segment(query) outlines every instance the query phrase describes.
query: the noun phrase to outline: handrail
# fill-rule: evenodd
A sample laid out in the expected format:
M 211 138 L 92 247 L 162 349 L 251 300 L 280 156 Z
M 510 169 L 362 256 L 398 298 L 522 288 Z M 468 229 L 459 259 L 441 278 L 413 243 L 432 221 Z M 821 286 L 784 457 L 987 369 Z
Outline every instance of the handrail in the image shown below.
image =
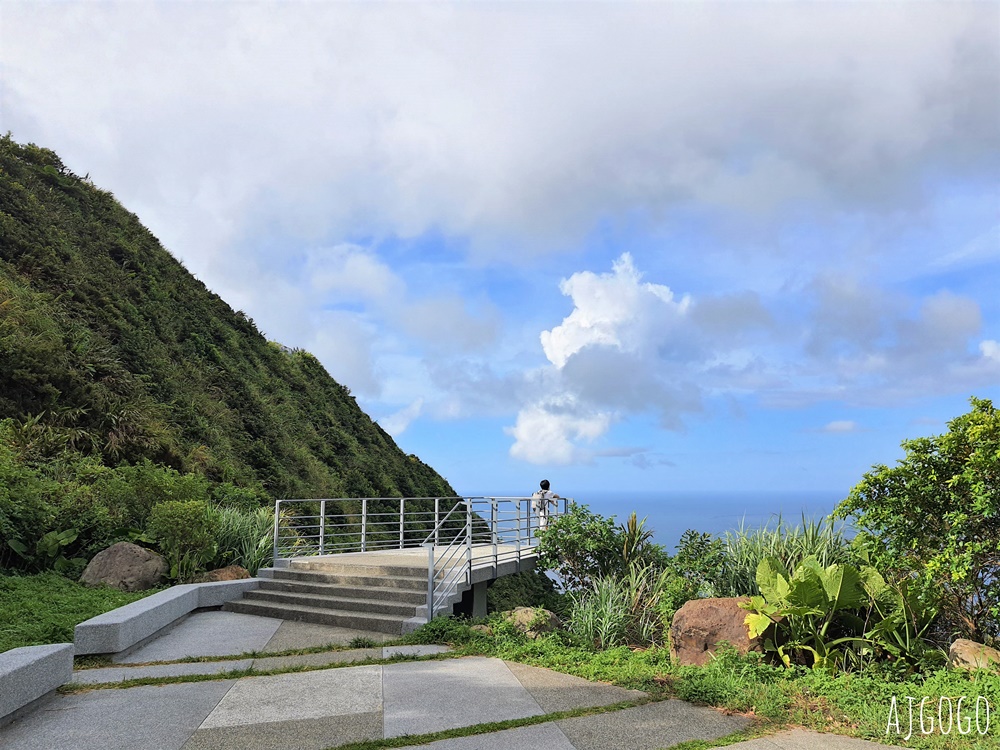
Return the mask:
M 293 557 L 326 556 L 349 552 L 369 552 L 423 547 L 427 549 L 428 584 L 427 619 L 446 606 L 464 578 L 467 585 L 471 585 L 473 568 L 492 567 L 495 577 L 499 565 L 535 554 L 536 532 L 540 520 L 530 497 L 441 497 L 393 498 L 331 498 L 278 500 L 275 504 L 273 559 L 276 567 Z M 572 500 L 567 498 L 548 516 L 553 518 L 566 512 Z M 441 517 L 441 502 L 451 502 L 451 508 Z M 464 507 L 464 517 L 457 513 Z

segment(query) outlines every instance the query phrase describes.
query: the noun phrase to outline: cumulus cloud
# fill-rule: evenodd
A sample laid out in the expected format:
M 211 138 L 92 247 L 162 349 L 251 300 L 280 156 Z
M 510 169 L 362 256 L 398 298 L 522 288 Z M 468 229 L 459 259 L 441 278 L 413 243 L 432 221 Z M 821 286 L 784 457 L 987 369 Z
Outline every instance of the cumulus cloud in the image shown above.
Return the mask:
M 560 291 L 573 300 L 574 310 L 560 325 L 539 335 L 547 359 L 558 368 L 563 368 L 571 356 L 590 346 L 610 347 L 620 352 L 640 354 L 657 345 L 657 341 L 668 339 L 677 322 L 686 315 L 690 302 L 687 297 L 675 302 L 672 291 L 666 286 L 642 282 L 629 253 L 625 253 L 613 263 L 612 273 L 598 275 L 588 271 L 580 272 L 561 282 Z
M 624 253 L 614 262 L 610 273 L 577 272 L 560 283 L 560 291 L 574 302 L 573 310 L 560 324 L 540 334 L 540 344 L 552 367 L 547 383 L 557 400 L 546 395 L 520 410 L 515 427 L 508 433 L 516 437 L 510 455 L 537 463 L 566 463 L 584 455 L 592 459 L 593 452 L 580 453 L 574 440 L 594 441 L 605 433 L 618 414 L 658 411 L 665 426 L 679 428 L 678 414 L 700 408 L 700 391 L 690 383 L 671 378 L 682 371 L 689 356 L 698 350 L 687 319 L 691 302 L 687 296 L 677 300 L 668 286 L 643 281 L 630 254 Z
M 576 405 L 564 400 L 531 406 L 519 412 L 514 426 L 506 429 L 507 433 L 515 439 L 510 449 L 511 456 L 534 464 L 561 465 L 589 462 L 593 457 L 592 453 L 579 445 L 577 441 L 593 442 L 607 431 L 613 416 L 607 413 L 579 414 Z
M 821 402 L 882 403 L 998 382 L 1000 350 L 978 304 L 967 295 L 892 287 L 871 269 L 920 265 L 873 240 L 844 260 L 818 238 L 828 228 L 905 224 L 922 213 L 934 190 L 995 184 L 1000 155 L 1000 64 L 998 4 L 659 4 L 546 4 L 170 3 L 20 3 L 0 4 L 0 131 L 56 149 L 71 168 L 114 192 L 205 283 L 254 318 L 271 337 L 315 352 L 334 376 L 360 393 L 380 398 L 402 431 L 412 418 L 513 414 L 513 455 L 528 461 L 577 462 L 611 455 L 603 442 L 617 420 L 645 413 L 678 430 L 712 398 L 752 395 L 767 407 Z M 524 320 L 468 284 L 411 273 L 428 237 L 458 265 L 486 267 L 490 274 L 567 257 L 561 291 L 572 302 L 571 314 L 536 324 L 522 339 Z M 745 227 L 770 226 L 781 242 L 748 241 L 732 252 L 709 247 L 649 247 L 672 231 L 679 215 L 742 239 Z M 569 253 L 596 230 L 624 228 L 644 237 L 607 272 L 581 270 Z M 941 258 L 937 271 L 996 262 L 996 228 L 975 226 L 967 242 L 913 251 Z M 804 221 L 813 243 L 801 248 L 779 233 Z M 647 281 L 638 269 L 643 252 L 669 257 Z M 711 254 L 711 277 L 698 277 L 704 251 Z
M 898 403 L 945 391 L 958 392 L 995 383 L 1000 371 L 1000 344 L 993 340 L 976 341 L 982 329 L 982 314 L 976 301 L 944 290 L 921 298 L 886 291 L 845 275 L 823 275 L 767 304 L 752 292 L 679 298 L 667 285 L 644 280 L 631 255 L 623 254 L 608 273 L 579 272 L 560 283 L 561 292 L 573 300 L 573 311 L 558 325 L 540 334 L 540 343 L 550 365 L 534 381 L 534 391 L 513 389 L 510 395 L 523 397 L 515 426 L 508 431 L 515 439 L 510 455 L 535 463 L 588 461 L 611 455 L 608 448 L 595 447 L 615 423 L 635 414 L 657 415 L 663 428 L 680 430 L 702 410 L 706 399 L 749 395 L 771 407 L 807 406 L 833 398 L 849 404 Z M 830 433 L 853 433 L 863 429 L 853 420 L 834 420 L 819 430 Z M 775 309 L 810 310 L 802 319 L 778 321 Z

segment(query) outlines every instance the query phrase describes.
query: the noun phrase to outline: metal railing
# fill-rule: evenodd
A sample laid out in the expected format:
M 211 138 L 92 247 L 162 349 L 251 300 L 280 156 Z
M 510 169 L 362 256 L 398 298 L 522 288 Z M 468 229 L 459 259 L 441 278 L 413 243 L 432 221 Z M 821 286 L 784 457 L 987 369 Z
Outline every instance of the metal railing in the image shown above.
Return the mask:
M 534 554 L 540 520 L 530 497 L 440 497 L 436 498 L 350 498 L 277 500 L 275 506 L 273 557 L 276 566 L 292 558 L 353 552 L 371 552 L 426 548 L 428 573 L 427 620 L 450 603 L 450 598 L 463 582 L 471 586 L 473 568 L 492 567 L 494 577 L 500 565 Z M 566 512 L 571 500 L 563 498 L 548 513 L 550 520 Z

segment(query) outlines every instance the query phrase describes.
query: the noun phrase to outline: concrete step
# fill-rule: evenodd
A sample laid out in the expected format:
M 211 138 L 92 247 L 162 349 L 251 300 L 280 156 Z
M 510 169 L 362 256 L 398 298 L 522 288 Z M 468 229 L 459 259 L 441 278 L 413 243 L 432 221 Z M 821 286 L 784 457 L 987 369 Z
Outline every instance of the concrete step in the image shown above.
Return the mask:
M 386 599 L 372 599 L 337 597 L 300 593 L 285 592 L 270 590 L 247 591 L 243 598 L 247 600 L 280 604 L 357 612 L 393 615 L 401 617 L 413 617 L 417 609 L 424 601 L 408 604 Z
M 427 565 L 419 566 L 368 564 L 348 564 L 320 559 L 318 560 L 293 560 L 287 569 L 294 570 L 304 570 L 329 574 L 371 576 L 415 577 L 427 577 Z
M 310 582 L 292 579 L 260 579 L 260 590 L 324 596 L 336 598 L 348 598 L 368 600 L 389 600 L 400 603 L 418 605 L 426 601 L 426 581 L 421 590 L 401 589 L 389 589 L 385 587 L 373 587 L 355 586 Z
M 420 577 L 384 575 L 360 575 L 336 573 L 323 573 L 311 570 L 301 570 L 296 567 L 286 569 L 274 569 L 271 576 L 275 580 L 293 580 L 314 583 L 336 584 L 357 587 L 367 587 L 409 590 L 426 590 L 427 584 L 426 572 Z
M 391 615 L 339 611 L 324 608 L 298 605 L 288 605 L 244 599 L 227 602 L 223 608 L 228 611 L 295 621 L 300 621 L 354 629 L 382 632 L 394 635 L 403 635 L 405 618 Z

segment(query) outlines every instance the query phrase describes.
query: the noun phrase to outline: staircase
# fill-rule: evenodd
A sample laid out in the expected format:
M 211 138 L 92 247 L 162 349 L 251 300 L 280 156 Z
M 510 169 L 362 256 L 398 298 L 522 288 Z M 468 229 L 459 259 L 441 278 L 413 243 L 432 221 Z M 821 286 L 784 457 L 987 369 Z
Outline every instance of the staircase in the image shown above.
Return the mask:
M 426 620 L 427 566 L 348 564 L 326 560 L 293 560 L 288 568 L 261 569 L 258 573 L 260 588 L 245 593 L 242 599 L 227 602 L 223 609 L 233 612 L 399 635 L 410 632 Z

